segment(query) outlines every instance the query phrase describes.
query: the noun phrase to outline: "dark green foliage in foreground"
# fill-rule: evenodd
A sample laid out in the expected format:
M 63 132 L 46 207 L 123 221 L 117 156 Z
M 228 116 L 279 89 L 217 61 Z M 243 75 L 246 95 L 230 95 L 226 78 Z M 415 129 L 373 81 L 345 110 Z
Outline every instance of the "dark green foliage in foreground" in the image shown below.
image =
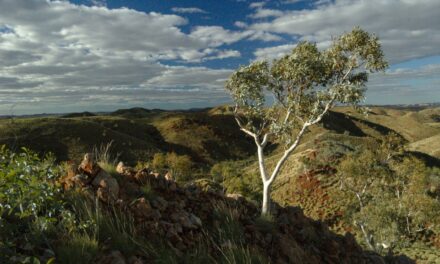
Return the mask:
M 21 254 L 25 256 L 36 254 L 39 247 L 50 249 L 50 245 L 47 242 L 47 236 L 53 231 L 54 225 L 63 208 L 63 203 L 60 199 L 59 189 L 55 186 L 54 181 L 59 172 L 59 168 L 53 165 L 53 158 L 49 156 L 41 160 L 37 155 L 25 149 L 19 154 L 8 151 L 4 146 L 0 148 L 0 260 L 1 264 L 5 262 L 5 258 Z
M 0 263 L 96 263 L 105 251 L 118 250 L 125 256 L 140 256 L 149 263 L 267 263 L 263 255 L 245 245 L 242 235 L 243 231 L 237 221 L 238 211 L 223 205 L 216 206 L 216 214 L 222 228 L 204 229 L 205 237 L 194 248 L 179 256 L 161 237 L 148 237 L 147 241 L 145 236 L 139 233 L 132 216 L 122 209 L 102 204 L 86 192 L 72 191 L 62 193 L 56 184 L 56 180 L 61 173 L 60 167 L 55 165 L 52 158 L 40 159 L 35 153 L 25 150 L 18 154 L 9 151 L 3 146 L 0 151 Z

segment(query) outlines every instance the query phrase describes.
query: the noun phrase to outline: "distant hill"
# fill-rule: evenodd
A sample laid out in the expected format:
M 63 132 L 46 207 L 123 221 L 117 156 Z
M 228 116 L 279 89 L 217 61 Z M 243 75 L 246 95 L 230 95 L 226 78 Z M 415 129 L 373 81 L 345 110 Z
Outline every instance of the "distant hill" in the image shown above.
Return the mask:
M 114 153 L 121 153 L 121 159 L 131 160 L 135 157 L 139 159 L 147 159 L 154 153 L 160 151 L 173 151 L 183 154 L 188 154 L 196 161 L 211 164 L 224 160 L 236 160 L 254 156 L 254 145 L 250 138 L 240 132 L 232 115 L 232 108 L 224 106 L 207 109 L 195 109 L 191 111 L 169 111 L 139 108 L 123 109 L 108 114 L 88 112 L 49 116 L 24 117 L 11 119 L 0 119 L 0 144 L 6 144 L 13 147 L 27 146 L 43 153 L 54 152 L 60 160 L 73 159 L 82 153 L 89 150 L 90 146 L 104 144 L 114 140 Z M 440 108 L 426 108 L 416 111 L 374 106 L 367 117 L 360 115 L 350 108 L 340 107 L 324 118 L 322 125 L 314 128 L 306 138 L 313 138 L 316 134 L 329 132 L 359 137 L 371 136 L 375 137 L 393 130 L 403 136 L 407 141 L 410 149 L 440 158 L 438 151 L 437 139 L 440 134 Z
M 162 112 L 162 110 L 151 110 L 139 107 L 134 107 L 136 108 L 124 109 L 116 110 L 116 111 L 109 113 L 109 115 L 114 116 L 122 116 L 130 118 L 141 118 L 150 116 L 153 112 L 154 113 Z
M 40 153 L 52 152 L 61 160 L 76 159 L 84 153 L 90 151 L 93 146 L 99 146 L 113 141 L 113 151 L 115 155 L 120 153 L 120 159 L 131 162 L 150 159 L 155 152 L 169 152 L 173 151 L 179 154 L 189 154 L 195 162 L 201 163 L 212 164 L 220 160 L 239 159 L 246 158 L 253 154 L 253 144 L 251 140 L 240 133 L 232 115 L 220 115 L 212 114 L 207 111 L 196 111 L 176 112 L 138 108 L 118 110 L 112 113 L 95 115 L 87 113 L 77 113 L 61 116 L 18 118 L 0 120 L 0 144 L 5 144 L 13 148 L 28 147 Z
M 71 113 L 64 115 L 60 116 L 63 118 L 67 118 L 84 117 L 88 117 L 95 116 L 97 115 L 87 111 L 86 112 L 76 113 Z

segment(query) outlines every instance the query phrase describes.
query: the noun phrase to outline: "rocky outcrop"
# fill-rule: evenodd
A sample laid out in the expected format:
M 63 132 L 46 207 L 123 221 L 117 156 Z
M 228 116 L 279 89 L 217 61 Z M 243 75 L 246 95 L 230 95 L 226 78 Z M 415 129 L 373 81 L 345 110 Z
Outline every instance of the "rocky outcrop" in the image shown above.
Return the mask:
M 104 202 L 109 202 L 113 203 L 118 199 L 119 195 L 119 185 L 116 179 L 103 169 L 96 163 L 92 153 L 86 153 L 80 165 L 76 168 L 73 162 L 70 162 L 67 175 L 62 181 L 65 189 L 69 189 L 75 186 L 84 188 L 87 187 L 92 187 L 97 197 Z
M 233 215 L 237 226 L 242 232 L 242 240 L 244 244 L 263 253 L 273 263 L 361 263 L 385 263 L 384 258 L 374 253 L 364 251 L 350 234 L 343 236 L 332 233 L 324 223 L 307 218 L 299 207 L 281 207 L 275 204 L 273 218 L 269 223 L 262 221 L 258 207 L 238 195 L 225 194 L 215 186 L 209 187 L 209 181 L 203 181 L 203 184 L 191 184 L 184 187 L 178 186 L 171 177 L 166 177 L 146 169 L 136 171 L 119 163 L 117 170 L 120 175 L 118 189 L 112 188 L 109 178 L 95 180 L 100 174 L 105 175 L 102 169 L 96 169 L 96 164 L 90 165 L 90 157 L 85 157 L 79 171 L 93 178 L 86 181 L 80 182 L 80 188 L 94 188 L 96 195 L 104 201 L 109 201 L 103 198 L 117 199 L 116 205 L 133 217 L 137 232 L 149 239 L 156 237 L 166 240 L 167 244 L 179 255 L 191 250 L 206 241 L 206 233 L 220 231 L 225 227 L 218 217 L 219 212 L 227 210 L 226 214 Z M 102 258 L 100 263 L 132 263 L 131 259 L 135 258 L 135 263 L 150 263 L 155 261 L 150 259 L 144 259 L 131 256 L 123 256 L 119 251 L 114 251 Z M 108 193 L 106 197 L 99 192 L 100 188 Z M 207 249 L 215 255 L 218 248 Z M 227 247 L 230 241 L 226 241 L 224 245 L 218 245 L 218 247 Z M 393 263 L 399 263 L 397 257 Z M 107 184 L 101 184 L 103 180 Z

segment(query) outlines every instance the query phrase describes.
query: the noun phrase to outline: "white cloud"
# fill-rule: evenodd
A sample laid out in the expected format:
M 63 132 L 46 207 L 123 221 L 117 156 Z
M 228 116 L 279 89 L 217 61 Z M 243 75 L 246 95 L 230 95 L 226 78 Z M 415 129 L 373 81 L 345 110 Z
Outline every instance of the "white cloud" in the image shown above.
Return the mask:
M 7 114 L 11 106 L 16 104 L 15 113 L 52 111 L 59 112 L 103 107 L 110 104 L 113 108 L 136 104 L 142 104 L 150 100 L 158 101 L 162 98 L 176 98 L 176 94 L 168 91 L 156 91 L 153 86 L 154 80 L 162 79 L 164 86 L 169 85 L 166 78 L 171 68 L 158 61 L 199 62 L 241 56 L 239 51 L 222 48 L 222 44 L 229 44 L 242 39 L 250 33 L 232 32 L 216 26 L 214 34 L 201 34 L 202 28 L 190 34 L 183 33 L 179 27 L 187 24 L 188 20 L 176 15 L 166 15 L 152 12 L 146 13 L 125 8 L 109 9 L 104 6 L 88 6 L 71 4 L 67 1 L 25 0 L 1 0 L 0 8 L 0 115 Z M 217 78 L 227 78 L 226 70 L 218 70 L 184 66 L 173 70 L 177 76 L 171 81 L 175 89 L 187 86 L 188 80 L 194 80 L 197 73 L 204 75 L 205 90 L 197 98 L 208 98 L 212 100 L 225 96 L 215 93 L 208 96 L 210 89 L 222 87 Z M 193 102 L 194 90 L 202 87 L 191 87 L 188 94 L 182 92 L 178 100 Z M 219 35 L 228 40 L 220 40 Z
M 254 2 L 250 4 L 249 7 L 249 8 L 253 9 L 254 8 L 261 8 L 266 5 L 266 2 Z
M 233 24 L 237 27 L 240 28 L 246 28 L 248 26 L 245 22 L 241 21 L 237 21 Z
M 234 50 L 221 50 L 209 48 L 202 51 L 191 51 L 185 52 L 182 54 L 182 58 L 187 62 L 197 63 L 199 62 L 217 59 L 222 59 L 236 57 L 240 57 L 241 55 L 242 54 L 238 51 Z
M 90 3 L 95 6 L 107 6 L 107 1 L 105 0 L 90 0 Z
M 254 31 L 250 30 L 247 32 L 252 32 L 252 35 L 248 38 L 251 40 L 259 40 L 268 42 L 271 41 L 279 41 L 283 39 L 279 36 L 278 35 L 262 31 Z
M 438 102 L 440 95 L 440 91 L 439 87 L 440 83 L 440 64 L 431 64 L 416 68 L 399 68 L 385 72 L 387 73 L 374 74 L 372 75 L 368 84 L 367 99 L 367 103 L 382 104 L 403 104 L 426 103 Z
M 268 18 L 271 17 L 279 17 L 283 15 L 285 13 L 279 10 L 269 9 L 259 8 L 257 9 L 256 9 L 255 13 L 254 13 L 248 16 L 254 19 Z
M 215 90 L 219 90 L 223 91 L 224 80 L 231 74 L 232 74 L 232 70 L 213 70 L 203 67 L 194 67 L 190 68 L 186 67 L 174 67 L 168 66 L 164 72 L 159 76 L 150 79 L 143 84 L 143 86 L 148 87 L 169 87 L 176 88 L 183 87 L 182 90 L 188 89 L 188 87 L 193 88 L 206 89 L 210 88 Z
M 231 31 L 219 26 L 199 26 L 194 28 L 190 35 L 194 39 L 199 40 L 207 44 L 212 47 L 217 47 L 226 44 L 230 44 L 239 41 L 248 37 L 253 33 L 246 31 L 242 32 L 236 31 Z
M 254 53 L 256 60 L 271 60 L 279 58 L 289 53 L 296 45 L 292 44 L 284 44 L 286 45 L 281 45 L 272 47 L 262 48 L 257 49 Z
M 208 12 L 199 8 L 195 7 L 174 7 L 171 9 L 173 12 L 180 13 L 190 13 L 188 14 L 198 13 L 207 14 Z
M 440 7 L 440 1 L 436 0 L 411 1 L 405 0 L 383 1 L 379 0 L 337 0 L 333 3 L 326 3 L 310 10 L 290 11 L 285 11 L 283 15 L 271 21 L 255 23 L 248 27 L 252 29 L 276 33 L 289 34 L 293 36 L 301 36 L 301 38 L 318 42 L 328 42 L 332 36 L 339 36 L 342 32 L 351 30 L 355 26 L 360 26 L 368 31 L 377 33 L 382 42 L 385 53 L 391 63 L 395 63 L 428 56 L 440 54 L 440 17 L 438 11 Z

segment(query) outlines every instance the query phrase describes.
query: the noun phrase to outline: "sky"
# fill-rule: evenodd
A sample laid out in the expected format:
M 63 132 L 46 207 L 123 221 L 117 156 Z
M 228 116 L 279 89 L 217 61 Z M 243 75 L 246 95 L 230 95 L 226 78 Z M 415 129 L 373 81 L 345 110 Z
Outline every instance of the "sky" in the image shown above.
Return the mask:
M 379 36 L 390 67 L 386 72 L 370 75 L 366 104 L 407 104 L 440 102 L 440 0 L 285 0 L 264 1 L 238 0 L 68 0 L 61 1 L 39 0 L 0 0 L 0 115 L 79 112 L 84 111 L 111 111 L 116 109 L 134 107 L 177 109 L 207 107 L 231 102 L 223 86 L 230 74 L 241 65 L 264 59 L 271 60 L 291 51 L 297 42 L 305 40 L 316 42 L 319 48 L 324 49 L 329 46 L 331 39 L 358 26 Z

